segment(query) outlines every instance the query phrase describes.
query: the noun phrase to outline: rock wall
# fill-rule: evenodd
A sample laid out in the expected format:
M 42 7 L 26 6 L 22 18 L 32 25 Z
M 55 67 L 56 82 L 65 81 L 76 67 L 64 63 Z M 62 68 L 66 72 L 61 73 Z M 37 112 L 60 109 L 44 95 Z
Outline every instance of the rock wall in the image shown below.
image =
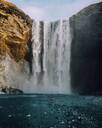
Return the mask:
M 17 88 L 17 79 L 19 82 L 19 78 L 18 80 L 17 75 L 21 74 L 23 75 L 26 70 L 24 69 L 25 65 L 29 65 L 27 66 L 29 67 L 30 60 L 29 59 L 30 53 L 31 41 L 30 42 L 31 36 L 32 26 L 32 22 L 31 18 L 24 13 L 24 12 L 19 9 L 14 5 L 10 3 L 3 0 L 0 0 L 0 87 L 10 86 L 11 87 L 13 86 Z M 29 73 L 29 71 L 26 72 Z
M 70 20 L 71 30 L 72 36 L 71 55 L 71 62 L 70 66 L 71 76 L 71 83 L 74 94 L 75 93 L 83 94 L 88 95 L 101 95 L 102 93 L 102 1 L 101 3 L 95 4 L 88 7 L 82 10 L 77 14 L 71 17 Z

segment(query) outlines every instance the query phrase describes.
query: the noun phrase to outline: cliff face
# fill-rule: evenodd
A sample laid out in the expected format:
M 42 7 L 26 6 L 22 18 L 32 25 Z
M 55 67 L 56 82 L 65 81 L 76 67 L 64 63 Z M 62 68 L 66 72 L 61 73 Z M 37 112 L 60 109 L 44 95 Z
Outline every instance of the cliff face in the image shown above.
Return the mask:
M 14 82 L 11 81 L 16 81 L 16 70 L 18 73 L 19 71 L 18 76 L 20 72 L 21 73 L 23 73 L 22 68 L 24 68 L 25 63 L 29 64 L 29 48 L 31 44 L 31 40 L 30 42 L 31 37 L 32 25 L 32 21 L 29 16 L 28 16 L 23 12 L 20 10 L 14 5 L 10 3 L 3 0 L 0 0 L 0 87 L 11 86 L 13 85 L 15 88 L 15 86 Z M 15 82 L 16 84 L 17 87 L 17 83 Z M 15 75 L 14 73 L 15 71 Z
M 95 95 L 95 94 L 98 95 L 102 94 L 102 1 L 101 3 L 95 4 L 88 7 L 82 10 L 77 14 L 71 17 L 70 20 L 72 36 L 71 55 L 71 65 L 70 63 L 71 69 L 71 81 L 72 87 L 74 92 L 82 94 Z
M 3 0 L 0 0 L 0 55 L 6 56 L 4 55 L 9 54 L 9 56 L 17 61 L 22 60 L 20 59 L 25 59 L 26 54 L 28 53 L 28 49 L 27 45 L 29 42 L 30 37 L 31 33 L 31 27 L 32 23 L 31 19 L 20 10 L 14 5 Z

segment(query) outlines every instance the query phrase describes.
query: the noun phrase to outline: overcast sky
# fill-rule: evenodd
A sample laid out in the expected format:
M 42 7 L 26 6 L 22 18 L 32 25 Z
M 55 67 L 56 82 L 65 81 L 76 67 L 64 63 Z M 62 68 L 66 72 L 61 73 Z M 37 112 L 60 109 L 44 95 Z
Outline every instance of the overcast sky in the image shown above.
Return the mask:
M 30 16 L 34 19 L 39 20 L 51 21 L 59 19 L 66 17 L 72 16 L 74 14 L 79 11 L 83 8 L 91 4 L 100 2 L 101 1 L 102 1 L 102 0 L 8 0 L 9 1 L 10 1 L 14 3 Z

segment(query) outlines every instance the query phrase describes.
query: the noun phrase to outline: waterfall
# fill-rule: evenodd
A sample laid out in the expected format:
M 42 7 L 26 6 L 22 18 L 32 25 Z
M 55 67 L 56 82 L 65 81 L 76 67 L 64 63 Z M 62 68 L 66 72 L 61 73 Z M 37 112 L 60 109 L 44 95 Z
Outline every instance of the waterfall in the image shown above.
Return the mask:
M 71 93 L 70 82 L 70 48 L 71 40 L 69 23 L 69 19 L 64 19 L 66 20 L 61 20 L 54 22 L 46 23 L 48 22 L 37 21 L 33 21 L 32 36 L 32 45 L 33 61 L 32 59 L 33 74 L 31 80 L 31 82 L 29 88 L 30 92 L 43 93 L 66 93 L 70 94 Z

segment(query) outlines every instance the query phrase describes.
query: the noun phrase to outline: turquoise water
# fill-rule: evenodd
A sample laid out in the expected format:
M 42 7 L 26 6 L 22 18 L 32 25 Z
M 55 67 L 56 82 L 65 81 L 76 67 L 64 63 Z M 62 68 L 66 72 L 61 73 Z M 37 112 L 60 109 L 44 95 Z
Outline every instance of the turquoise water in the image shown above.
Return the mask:
M 45 95 L 36 94 L 32 95 L 1 95 L 0 98 L 0 128 L 101 128 L 102 126 L 101 122 L 102 118 L 102 97 L 86 97 L 63 95 Z

